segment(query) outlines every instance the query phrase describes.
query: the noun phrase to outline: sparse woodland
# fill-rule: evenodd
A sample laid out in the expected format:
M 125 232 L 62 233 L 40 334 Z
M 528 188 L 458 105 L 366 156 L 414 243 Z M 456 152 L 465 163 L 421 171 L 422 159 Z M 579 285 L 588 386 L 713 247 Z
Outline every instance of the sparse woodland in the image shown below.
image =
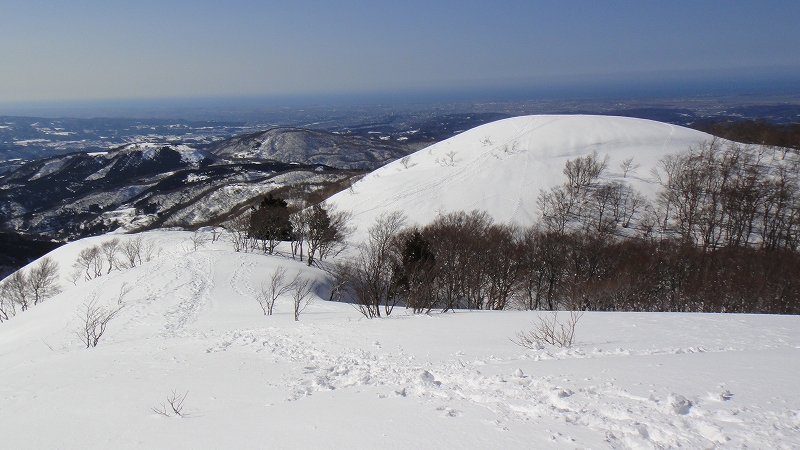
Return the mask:
M 149 261 L 162 250 L 151 240 L 145 240 L 140 234 L 126 239 L 114 238 L 97 245 L 84 248 L 73 263 L 68 280 L 75 284 L 82 279 L 87 281 L 109 274 L 115 270 L 122 270 L 135 267 Z M 59 264 L 50 257 L 44 257 L 29 270 L 21 269 L 0 281 L 0 322 L 6 321 L 17 314 L 54 296 L 62 291 L 59 281 Z M 96 346 L 107 324 L 119 310 L 107 310 L 97 304 L 97 298 L 86 301 L 79 313 L 83 325 L 78 334 L 87 347 Z M 119 305 L 128 290 L 119 293 Z
M 336 211 L 334 207 L 323 202 L 301 209 L 290 207 L 285 200 L 274 198 L 269 194 L 259 205 L 223 224 L 232 242 L 234 251 L 243 252 L 259 250 L 271 255 L 280 241 L 290 241 L 291 256 L 312 266 L 316 261 L 337 255 L 345 248 L 345 239 L 352 231 L 350 224 L 350 214 L 343 211 Z
M 368 237 L 350 257 L 336 259 L 334 263 L 319 263 L 343 251 L 350 231 L 350 215 L 322 202 L 300 209 L 270 195 L 258 205 L 224 224 L 234 251 L 275 253 L 279 243 L 289 241 L 292 258 L 325 267 L 333 276 L 331 299 L 353 302 L 366 318 L 388 316 L 399 306 L 417 313 L 470 309 L 741 312 L 800 314 L 800 153 L 790 148 L 740 144 L 715 139 L 681 153 L 664 157 L 650 175 L 661 184 L 655 199 L 645 198 L 622 179 L 610 180 L 604 176 L 610 161 L 595 154 L 567 161 L 563 171 L 568 181 L 539 194 L 540 221 L 528 227 L 494 222 L 489 214 L 479 211 L 447 213 L 424 225 L 408 224 L 402 212 L 385 213 L 369 228 Z M 69 281 L 88 280 L 148 261 L 157 249 L 139 236 L 123 240 L 116 238 L 80 251 Z M 0 283 L 0 322 L 58 293 L 58 265 L 47 257 L 34 268 L 12 274 Z M 263 289 L 261 303 L 266 315 L 271 314 L 276 297 L 284 294 L 282 279 Z M 294 285 L 296 318 L 309 292 Z M 624 175 L 635 166 L 631 159 L 621 165 Z
M 451 213 L 437 217 L 431 224 L 407 226 L 401 213 L 385 214 L 370 228 L 368 240 L 360 247 L 356 257 L 337 265 L 337 297 L 355 302 L 366 317 L 382 317 L 399 305 L 421 313 L 459 308 L 480 309 L 520 308 L 558 310 L 744 312 L 800 314 L 800 158 L 795 151 L 784 148 L 746 145 L 713 140 L 686 152 L 664 158 L 652 175 L 659 178 L 662 188 L 652 203 L 625 183 L 602 180 L 609 161 L 595 154 L 569 161 L 564 169 L 568 182 L 540 194 L 541 221 L 528 228 L 494 223 L 490 215 L 479 211 Z

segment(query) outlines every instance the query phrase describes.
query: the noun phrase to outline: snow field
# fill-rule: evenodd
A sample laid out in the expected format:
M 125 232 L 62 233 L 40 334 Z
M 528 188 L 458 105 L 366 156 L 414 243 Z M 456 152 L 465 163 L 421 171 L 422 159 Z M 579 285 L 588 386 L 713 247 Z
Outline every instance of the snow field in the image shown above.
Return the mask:
M 0 432 L 5 448 L 653 448 L 795 448 L 800 445 L 800 393 L 795 387 L 800 364 L 800 328 L 797 317 L 781 316 L 642 313 L 587 313 L 578 324 L 574 348 L 526 350 L 509 341 L 516 331 L 528 329 L 541 313 L 521 311 L 459 311 L 455 313 L 413 316 L 398 308 L 389 319 L 366 320 L 350 305 L 325 301 L 328 289 L 324 272 L 284 257 L 232 252 L 227 242 L 210 243 L 194 251 L 189 232 L 160 231 L 143 234 L 157 244 L 152 261 L 72 286 L 66 274 L 80 249 L 122 235 L 91 238 L 66 245 L 50 254 L 61 263 L 63 293 L 0 325 Z M 286 266 L 288 279 L 299 273 L 320 282 L 312 305 L 294 322 L 290 297 L 279 298 L 274 316 L 264 316 L 254 296 L 278 265 Z M 76 335 L 79 306 L 95 295 L 100 304 L 116 306 L 122 286 L 133 286 L 122 300 L 123 307 L 95 348 L 85 349 Z M 174 391 L 187 394 L 183 418 L 161 416 L 153 412 Z

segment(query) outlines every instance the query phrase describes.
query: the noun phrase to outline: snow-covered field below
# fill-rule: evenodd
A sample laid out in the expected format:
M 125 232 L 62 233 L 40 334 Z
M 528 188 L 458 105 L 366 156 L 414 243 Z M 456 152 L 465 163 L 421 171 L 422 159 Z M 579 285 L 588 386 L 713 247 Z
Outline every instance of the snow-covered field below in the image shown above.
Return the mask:
M 800 448 L 800 388 L 800 318 L 793 316 L 648 313 L 585 313 L 576 326 L 576 344 L 567 350 L 547 346 L 534 350 L 515 345 L 510 339 L 548 313 L 525 311 L 466 311 L 414 316 L 399 308 L 388 318 L 368 320 L 349 304 L 329 302 L 325 273 L 286 257 L 232 252 L 230 244 L 220 240 L 195 250 L 191 232 L 160 231 L 143 234 L 155 247 L 151 261 L 74 285 L 66 280 L 79 250 L 113 237 L 88 238 L 59 248 L 49 255 L 60 262 L 63 292 L 0 325 L 0 449 L 345 448 L 349 449 L 466 448 L 482 449 L 541 448 Z M 278 298 L 273 316 L 265 316 L 254 296 L 278 266 L 319 282 L 311 304 L 295 322 L 290 295 Z M 120 309 L 95 348 L 85 348 L 78 335 L 82 305 L 94 298 L 100 306 Z M 156 414 L 173 393 L 185 397 L 181 417 Z

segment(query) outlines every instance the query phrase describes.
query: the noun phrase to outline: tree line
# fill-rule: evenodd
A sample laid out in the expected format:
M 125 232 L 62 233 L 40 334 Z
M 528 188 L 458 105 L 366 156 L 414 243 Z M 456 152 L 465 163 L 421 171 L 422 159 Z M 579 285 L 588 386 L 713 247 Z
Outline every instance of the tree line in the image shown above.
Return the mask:
M 383 214 L 369 230 L 367 239 L 352 258 L 336 265 L 335 297 L 353 301 L 367 318 L 389 315 L 397 305 L 422 313 L 434 310 L 523 308 L 617 311 L 664 311 L 800 313 L 800 156 L 793 150 L 712 140 L 682 153 L 663 158 L 652 174 L 662 186 L 653 203 L 626 183 L 602 178 L 610 161 L 595 154 L 567 161 L 564 171 L 568 181 L 539 195 L 540 221 L 529 227 L 495 223 L 485 211 L 457 212 L 439 216 L 431 224 L 408 226 L 402 212 Z M 623 162 L 630 170 L 632 159 Z
M 323 201 L 304 208 L 292 207 L 284 200 L 268 194 L 261 202 L 223 225 L 230 235 L 234 251 L 241 252 L 260 250 L 268 254 L 273 254 L 279 243 L 289 241 L 292 258 L 298 258 L 311 266 L 319 259 L 335 256 L 345 247 L 345 239 L 351 232 L 349 213 L 340 211 Z

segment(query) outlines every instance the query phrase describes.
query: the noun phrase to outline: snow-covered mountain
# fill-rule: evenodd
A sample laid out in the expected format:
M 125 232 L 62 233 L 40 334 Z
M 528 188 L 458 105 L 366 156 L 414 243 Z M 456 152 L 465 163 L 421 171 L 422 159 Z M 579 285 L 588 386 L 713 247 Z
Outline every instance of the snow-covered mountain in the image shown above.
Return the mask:
M 144 142 L 128 144 L 102 152 L 65 154 L 26 163 L 14 171 L 0 174 L 0 227 L 27 233 L 38 233 L 48 237 L 69 238 L 102 232 L 134 221 L 139 225 L 194 226 L 218 219 L 234 208 L 278 187 L 293 183 L 317 185 L 338 181 L 353 175 L 354 171 L 371 170 L 406 154 L 409 146 L 400 142 L 345 135 L 309 129 L 283 127 L 218 141 L 206 151 L 184 145 Z M 221 211 L 221 214 L 200 214 L 202 210 Z M 272 178 L 289 172 L 297 172 L 281 179 Z M 217 196 L 209 201 L 209 195 Z
M 408 148 L 399 141 L 383 140 L 379 137 L 372 139 L 356 135 L 351 136 L 323 131 L 291 127 L 277 127 L 260 132 L 236 137 L 215 143 L 209 150 L 212 154 L 229 159 L 264 160 L 279 161 L 289 163 L 322 164 L 333 167 L 348 169 L 374 169 L 388 162 L 408 154 Z
M 17 449 L 152 448 L 346 448 L 350 449 L 465 448 L 469 449 L 560 448 L 626 449 L 793 448 L 800 446 L 800 391 L 794 388 L 800 367 L 800 317 L 738 314 L 630 313 L 588 312 L 577 322 L 574 347 L 536 346 L 526 349 L 511 342 L 517 332 L 530 330 L 545 311 L 464 311 L 415 315 L 398 307 L 390 317 L 368 321 L 352 305 L 328 301 L 332 284 L 326 272 L 293 259 L 285 242 L 274 255 L 234 252 L 230 236 L 207 232 L 157 230 L 133 235 L 111 234 L 81 239 L 58 248 L 47 255 L 59 264 L 57 279 L 63 291 L 0 324 L 0 447 Z M 650 171 L 661 157 L 711 138 L 706 134 L 647 120 L 590 116 L 531 116 L 505 120 L 471 130 L 385 166 L 331 199 L 340 210 L 351 210 L 362 232 L 383 212 L 402 209 L 413 221 L 425 223 L 441 212 L 484 209 L 500 221 L 528 223 L 535 218 L 538 192 L 562 182 L 564 161 L 593 152 L 610 157 L 606 178 L 628 181 L 648 195 L 656 190 Z M 295 321 L 293 289 L 277 296 L 274 315 L 265 315 L 260 305 L 274 275 L 282 266 L 288 282 L 296 276 L 313 283 L 306 307 Z M 82 251 L 105 244 L 107 248 L 139 248 L 139 260 L 87 276 L 75 265 Z M 87 311 L 115 312 L 94 348 L 84 342 Z M 207 209 L 227 202 L 214 200 L 181 212 L 208 215 Z M 200 167 L 186 171 L 199 186 L 210 182 Z M 44 180 L 58 169 L 52 164 L 29 174 Z M 639 167 L 623 176 L 619 163 L 632 157 Z M 141 159 L 148 149 L 127 149 Z
M 608 167 L 603 178 L 627 182 L 646 195 L 652 196 L 658 190 L 658 182 L 650 172 L 665 155 L 677 153 L 712 139 L 711 135 L 683 127 L 642 119 L 606 116 L 516 116 L 480 126 L 416 152 L 376 170 L 356 183 L 352 189 L 341 192 L 330 199 L 342 210 L 352 211 L 355 221 L 363 232 L 382 212 L 402 210 L 411 221 L 421 224 L 431 222 L 438 214 L 477 209 L 490 213 L 496 221 L 529 225 L 537 219 L 539 212 L 537 204 L 539 193 L 566 181 L 563 169 L 566 161 L 596 152 L 600 158 L 609 157 Z M 635 168 L 624 174 L 620 165 L 630 157 Z
M 365 320 L 351 305 L 325 301 L 329 290 L 325 273 L 283 256 L 233 252 L 225 239 L 200 244 L 191 232 L 157 231 L 134 235 L 92 237 L 68 244 L 49 254 L 60 263 L 63 292 L 0 324 L 0 433 L 3 449 L 332 448 L 352 449 L 463 448 L 472 449 L 559 448 L 795 448 L 800 445 L 800 391 L 794 388 L 800 365 L 800 318 L 794 316 L 642 313 L 587 313 L 577 324 L 575 347 L 525 349 L 510 342 L 515 332 L 529 329 L 542 311 L 471 311 L 415 316 L 399 310 L 388 319 Z M 88 280 L 69 281 L 70 266 L 81 250 L 116 238 L 123 244 L 139 237 L 150 251 L 149 261 Z M 291 292 L 277 298 L 274 316 L 264 316 L 256 298 L 279 266 L 286 267 L 288 280 L 297 275 L 317 282 L 310 306 L 294 322 Z M 95 347 L 87 348 L 80 337 L 85 309 L 89 304 L 117 312 Z M 183 396 L 182 417 L 176 416 L 168 403 Z

